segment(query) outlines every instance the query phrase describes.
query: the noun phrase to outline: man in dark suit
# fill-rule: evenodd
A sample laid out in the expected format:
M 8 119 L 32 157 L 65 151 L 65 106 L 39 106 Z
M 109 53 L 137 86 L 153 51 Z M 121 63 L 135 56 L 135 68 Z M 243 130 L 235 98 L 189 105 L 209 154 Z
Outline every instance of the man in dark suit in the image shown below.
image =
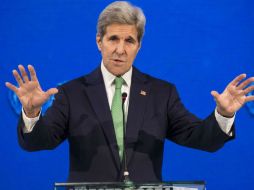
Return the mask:
M 223 146 L 225 142 L 234 137 L 234 128 L 233 124 L 235 112 L 241 108 L 246 102 L 254 100 L 254 96 L 245 96 L 249 92 L 254 90 L 253 86 L 247 87 L 254 79 L 253 77 L 243 81 L 245 74 L 240 75 L 233 80 L 220 95 L 216 90 L 211 92 L 216 102 L 216 109 L 206 119 L 201 120 L 187 111 L 183 105 L 173 84 L 155 78 L 139 71 L 133 66 L 133 62 L 140 48 L 145 24 L 145 18 L 142 10 L 126 2 L 114 2 L 104 9 L 98 20 L 96 41 L 102 56 L 102 62 L 100 66 L 88 75 L 73 80 L 59 87 L 50 89 L 45 92 L 41 89 L 33 66 L 28 65 L 30 79 L 23 65 L 19 65 L 20 74 L 14 69 L 13 74 L 18 83 L 19 87 L 7 82 L 6 86 L 15 92 L 21 101 L 23 109 L 18 128 L 19 143 L 24 150 L 33 151 L 54 148 L 68 138 L 70 149 L 70 166 L 69 181 L 75 182 L 82 181 L 123 181 L 125 155 L 130 179 L 136 182 L 157 182 L 162 180 L 161 171 L 165 138 L 182 145 L 207 151 L 215 151 Z M 41 107 L 52 94 L 56 94 L 53 104 L 43 117 L 40 112 Z M 124 91 L 127 95 L 123 110 L 121 106 L 123 102 L 120 96 Z M 124 124 L 126 124 L 126 139 L 124 136 Z M 126 155 L 122 152 L 126 148 Z

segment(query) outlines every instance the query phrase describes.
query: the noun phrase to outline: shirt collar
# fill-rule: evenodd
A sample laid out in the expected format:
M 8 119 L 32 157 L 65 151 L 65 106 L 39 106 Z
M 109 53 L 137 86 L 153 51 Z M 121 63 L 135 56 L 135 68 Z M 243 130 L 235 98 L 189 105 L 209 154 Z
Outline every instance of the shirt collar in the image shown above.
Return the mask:
M 116 76 L 115 76 L 107 70 L 103 63 L 103 61 L 101 61 L 101 69 L 104 81 L 104 82 L 107 87 L 112 85 L 114 81 Z M 123 80 L 124 78 L 124 84 L 126 84 L 129 88 L 131 84 L 131 80 L 133 68 L 131 67 L 124 75 L 122 75 Z

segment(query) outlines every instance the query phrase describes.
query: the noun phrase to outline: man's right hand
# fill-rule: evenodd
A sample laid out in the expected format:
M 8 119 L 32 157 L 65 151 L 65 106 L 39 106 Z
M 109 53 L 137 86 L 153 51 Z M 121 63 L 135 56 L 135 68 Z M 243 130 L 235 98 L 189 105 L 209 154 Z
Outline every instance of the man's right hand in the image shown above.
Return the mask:
M 32 118 L 36 117 L 39 113 L 43 104 L 50 98 L 50 96 L 55 94 L 58 92 L 57 88 L 52 88 L 46 91 L 46 92 L 42 90 L 38 80 L 36 74 L 34 67 L 32 65 L 28 65 L 28 69 L 30 74 L 30 80 L 27 73 L 23 65 L 19 65 L 18 67 L 21 74 L 22 75 L 19 74 L 17 70 L 13 70 L 13 75 L 16 80 L 18 84 L 18 87 L 8 82 L 4 84 L 17 95 L 22 105 L 27 117 Z

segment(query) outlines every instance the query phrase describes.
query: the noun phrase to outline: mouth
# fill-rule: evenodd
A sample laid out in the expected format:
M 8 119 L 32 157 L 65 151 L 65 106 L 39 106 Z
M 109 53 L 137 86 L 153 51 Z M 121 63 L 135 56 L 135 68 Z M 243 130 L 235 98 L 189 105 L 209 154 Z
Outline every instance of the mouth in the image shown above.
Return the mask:
M 112 59 L 113 62 L 117 65 L 122 65 L 125 61 L 121 59 Z

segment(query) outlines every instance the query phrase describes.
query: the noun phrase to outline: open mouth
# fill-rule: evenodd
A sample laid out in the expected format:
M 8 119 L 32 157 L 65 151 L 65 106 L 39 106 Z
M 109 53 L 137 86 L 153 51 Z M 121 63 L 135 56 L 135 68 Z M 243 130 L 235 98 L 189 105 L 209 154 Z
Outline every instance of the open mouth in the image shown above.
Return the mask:
M 113 61 L 118 62 L 125 62 L 123 60 L 119 59 L 113 59 Z
M 113 62 L 118 65 L 118 64 L 121 65 L 126 61 L 119 59 L 112 59 Z

